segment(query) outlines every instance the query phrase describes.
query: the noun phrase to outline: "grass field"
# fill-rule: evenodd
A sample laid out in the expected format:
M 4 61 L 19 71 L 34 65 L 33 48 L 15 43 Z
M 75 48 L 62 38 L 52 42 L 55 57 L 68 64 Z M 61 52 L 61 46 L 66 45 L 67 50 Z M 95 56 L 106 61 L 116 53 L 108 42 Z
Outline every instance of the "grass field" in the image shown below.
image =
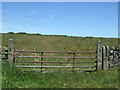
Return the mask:
M 84 37 L 70 37 L 54 36 L 45 36 L 35 35 L 13 34 L 3 34 L 2 37 L 2 45 L 6 47 L 8 46 L 8 40 L 9 38 L 13 38 L 14 42 L 14 48 L 17 49 L 21 49 L 34 50 L 51 51 L 89 51 L 93 50 L 91 51 L 96 51 L 97 44 L 97 40 L 101 40 L 103 46 L 104 45 L 113 46 L 118 45 L 118 39 L 116 38 L 92 38 L 86 37 L 88 38 Z
M 22 71 L 19 69 L 15 67 L 11 67 L 7 62 L 3 62 L 2 67 L 2 75 L 3 73 L 2 80 L 2 87 L 5 88 L 117 88 L 119 87 L 118 70 L 117 68 L 106 71 L 92 72 L 83 73 L 73 72 L 60 72 L 48 73 L 34 72 Z M 101 38 L 83 37 L 73 37 L 55 36 L 47 36 L 35 35 L 17 34 L 3 34 L 2 37 L 2 45 L 6 47 L 7 47 L 8 40 L 9 38 L 13 38 L 14 42 L 14 48 L 17 49 L 31 50 L 50 51 L 96 51 L 97 47 L 97 40 L 101 40 L 103 46 L 104 45 L 113 46 L 118 45 L 118 39 L 114 38 Z M 90 56 L 89 54 L 86 56 Z M 53 54 L 52 54 L 53 56 L 55 55 Z M 57 54 L 60 55 L 62 54 Z

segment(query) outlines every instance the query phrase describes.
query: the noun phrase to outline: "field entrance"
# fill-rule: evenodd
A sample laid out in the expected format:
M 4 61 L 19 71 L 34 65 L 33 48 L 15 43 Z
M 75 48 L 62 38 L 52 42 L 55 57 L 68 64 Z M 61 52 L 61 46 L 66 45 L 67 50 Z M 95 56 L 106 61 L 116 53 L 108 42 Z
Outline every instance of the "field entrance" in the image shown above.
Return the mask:
M 13 45 L 13 40 L 11 39 L 9 39 L 8 46 L 8 60 L 9 62 L 17 67 L 18 67 L 23 70 L 36 71 L 46 72 L 51 71 L 51 72 L 56 71 L 80 71 L 78 72 L 85 71 L 95 71 L 101 68 L 101 64 L 100 60 L 102 60 L 101 57 L 102 54 L 101 53 L 100 42 L 97 43 L 97 51 L 79 51 L 75 52 L 69 51 L 38 51 L 22 50 L 14 50 Z
M 72 52 L 66 52 L 50 51 L 36 51 L 20 50 L 14 50 L 14 59 L 13 61 L 16 66 L 17 67 L 21 68 L 25 70 L 30 70 L 31 72 L 31 70 L 44 72 L 45 70 L 45 72 L 49 71 L 53 72 L 54 71 L 62 71 L 60 70 L 65 71 L 95 71 L 96 69 L 96 51 L 88 51 Z

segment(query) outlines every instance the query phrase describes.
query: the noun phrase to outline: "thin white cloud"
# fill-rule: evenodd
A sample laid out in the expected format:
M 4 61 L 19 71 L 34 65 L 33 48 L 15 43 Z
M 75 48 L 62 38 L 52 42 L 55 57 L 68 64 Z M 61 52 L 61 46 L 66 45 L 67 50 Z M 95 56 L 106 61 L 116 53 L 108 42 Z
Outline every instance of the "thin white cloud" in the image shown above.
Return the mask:
M 34 10 L 30 12 L 30 16 L 32 16 L 36 14 L 36 11 Z
M 55 18 L 56 14 L 52 14 L 49 18 L 49 22 L 52 22 Z

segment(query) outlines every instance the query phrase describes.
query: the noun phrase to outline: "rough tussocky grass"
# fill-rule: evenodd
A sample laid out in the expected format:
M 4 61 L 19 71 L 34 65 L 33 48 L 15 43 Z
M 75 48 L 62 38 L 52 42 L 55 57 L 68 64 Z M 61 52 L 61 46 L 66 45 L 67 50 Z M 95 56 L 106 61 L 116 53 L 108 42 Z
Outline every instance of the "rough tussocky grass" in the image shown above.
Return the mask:
M 20 71 L 18 68 L 9 66 L 9 64 L 8 62 L 4 62 L 2 66 L 2 83 L 2 87 L 5 88 L 118 88 L 118 69 L 113 69 L 106 71 L 92 72 L 86 73 L 68 72 L 63 73 L 65 72 L 44 73 L 38 72 Z
M 62 73 L 64 72 L 54 73 L 49 73 L 31 72 L 24 72 L 19 70 L 18 68 L 9 66 L 10 65 L 6 62 L 5 61 L 2 65 L 2 87 L 5 88 L 118 88 L 118 69 L 112 69 L 107 71 L 103 71 L 87 73 L 68 72 Z M 118 39 L 116 38 L 95 38 L 77 37 L 65 37 L 49 36 L 35 35 L 9 34 L 3 34 L 2 37 L 3 40 L 2 41 L 3 46 L 7 47 L 8 41 L 9 38 L 13 38 L 14 42 L 14 48 L 17 49 L 33 50 L 48 51 L 96 51 L 97 41 L 97 40 L 101 40 L 102 41 L 102 45 L 114 46 L 118 44 Z

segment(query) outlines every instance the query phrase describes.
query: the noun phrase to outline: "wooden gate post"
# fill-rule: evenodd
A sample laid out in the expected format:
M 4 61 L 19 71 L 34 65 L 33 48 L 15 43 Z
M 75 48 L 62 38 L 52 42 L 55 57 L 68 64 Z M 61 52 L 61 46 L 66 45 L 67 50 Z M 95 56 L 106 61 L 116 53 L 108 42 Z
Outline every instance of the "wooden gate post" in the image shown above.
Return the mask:
M 102 49 L 102 53 L 103 63 L 103 67 L 102 65 L 103 70 L 107 70 L 108 68 L 108 60 L 107 55 L 107 51 L 105 46 L 103 46 Z
M 101 42 L 102 41 L 98 40 L 97 45 L 97 59 L 96 68 L 97 72 L 98 70 L 102 70 L 102 49 Z
M 11 37 L 8 41 L 8 60 L 11 65 L 13 62 L 14 57 L 13 56 L 14 51 L 13 46 L 13 39 Z

